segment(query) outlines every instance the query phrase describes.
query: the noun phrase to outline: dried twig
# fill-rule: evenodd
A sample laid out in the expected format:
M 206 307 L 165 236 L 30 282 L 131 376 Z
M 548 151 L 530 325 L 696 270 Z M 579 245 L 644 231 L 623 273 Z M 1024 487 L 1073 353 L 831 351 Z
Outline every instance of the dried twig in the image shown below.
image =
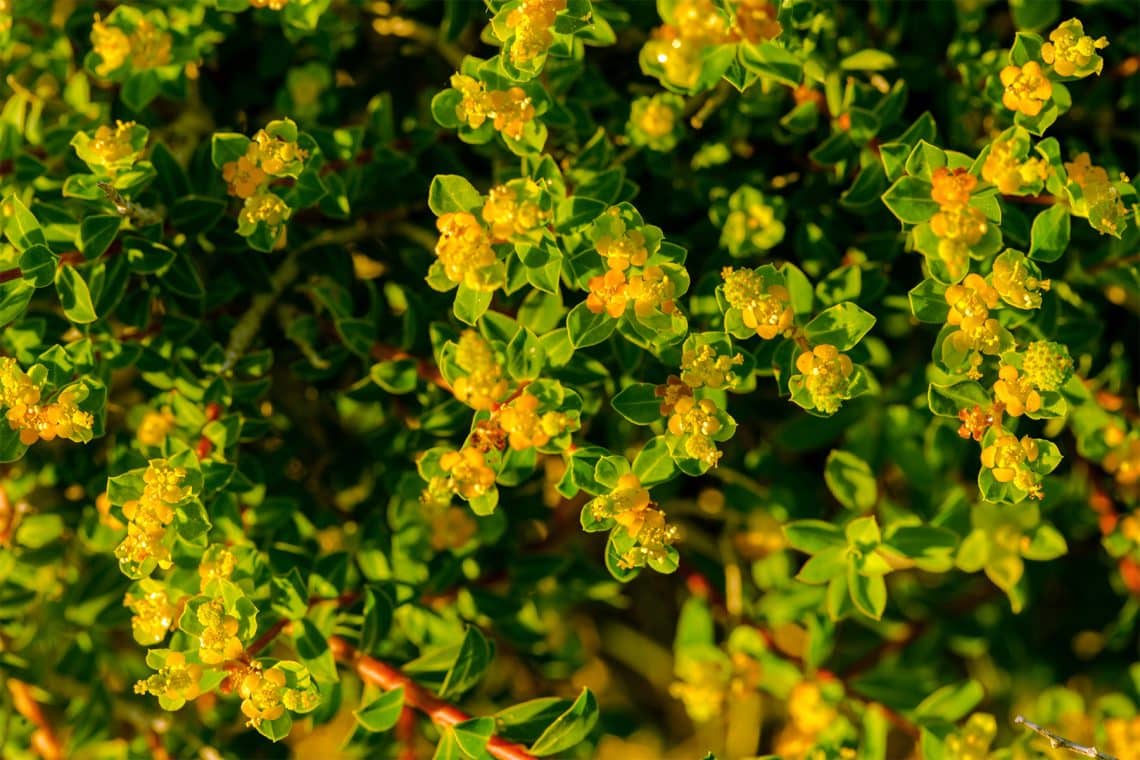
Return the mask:
M 1118 760 L 1114 756 L 1098 751 L 1095 747 L 1080 745 L 1057 735 L 1045 728 L 1027 719 L 1021 715 L 1017 715 L 1013 723 L 1024 725 L 1049 741 L 1051 747 L 1055 749 L 1065 749 L 1072 753 L 1099 760 Z

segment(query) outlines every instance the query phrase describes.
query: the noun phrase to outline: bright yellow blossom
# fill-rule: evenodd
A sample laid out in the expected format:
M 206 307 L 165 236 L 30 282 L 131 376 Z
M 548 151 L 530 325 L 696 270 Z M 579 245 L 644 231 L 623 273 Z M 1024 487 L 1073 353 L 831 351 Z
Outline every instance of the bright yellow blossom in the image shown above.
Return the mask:
M 1009 65 L 1001 70 L 999 77 L 1004 90 L 1002 102 L 1005 107 L 1031 117 L 1038 115 L 1052 96 L 1052 84 L 1045 76 L 1040 65 L 1035 61 L 1030 61 L 1022 66 Z
M 1108 40 L 1103 36 L 1094 40 L 1091 36 L 1084 34 L 1083 23 L 1074 17 L 1062 23 L 1049 35 L 1049 41 L 1042 45 L 1041 55 L 1044 62 L 1051 65 L 1058 75 L 1066 77 L 1072 76 L 1083 77 L 1093 73 L 1099 75 L 1103 68 L 1103 59 L 1095 52 L 1108 46 Z

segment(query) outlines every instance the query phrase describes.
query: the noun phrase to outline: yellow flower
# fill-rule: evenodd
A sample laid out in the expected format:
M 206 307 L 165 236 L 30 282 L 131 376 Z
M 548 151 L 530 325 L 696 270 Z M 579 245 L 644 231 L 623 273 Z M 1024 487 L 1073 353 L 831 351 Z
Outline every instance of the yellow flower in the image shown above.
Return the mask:
M 91 40 L 95 53 L 100 57 L 101 61 L 95 68 L 95 73 L 104 78 L 125 64 L 131 52 L 131 44 L 127 34 L 117 27 L 108 26 L 102 20 L 99 14 L 95 14 L 95 19 L 91 34 Z
M 999 302 L 999 293 L 978 274 L 972 273 L 966 277 L 962 283 L 949 286 L 944 296 L 950 308 L 947 320 L 948 324 L 958 326 L 964 331 L 969 332 L 984 324 L 988 317 L 990 309 L 997 307 Z
M 239 217 L 239 223 L 252 227 L 256 226 L 258 222 L 264 222 L 271 227 L 280 225 L 290 217 L 291 209 L 281 198 L 272 192 L 264 191 L 252 195 L 246 199 Z
M 611 317 L 616 319 L 623 315 L 629 302 L 629 296 L 625 273 L 617 269 L 610 269 L 605 274 L 593 277 L 588 284 L 589 294 L 586 300 L 587 308 L 594 314 L 606 313 Z
M 737 0 L 733 21 L 733 30 L 736 36 L 745 41 L 755 44 L 776 38 L 782 33 L 782 25 L 776 20 L 778 11 L 776 5 L 768 0 Z
M 244 199 L 249 198 L 260 191 L 267 178 L 266 173 L 247 155 L 242 155 L 235 161 L 228 162 L 223 165 L 223 178 L 227 184 L 227 191 L 229 195 Z
M 609 269 L 623 271 L 632 266 L 641 267 L 647 262 L 648 252 L 644 235 L 638 230 L 632 230 L 626 231 L 624 222 L 620 219 L 615 218 L 612 223 L 613 233 L 602 235 L 595 244 L 596 250 L 606 263 Z
M 157 446 L 161 445 L 175 425 L 175 417 L 167 406 L 160 411 L 148 411 L 140 422 L 137 434 L 138 442 L 148 446 Z
M 162 641 L 173 626 L 180 608 L 171 601 L 163 588 L 152 581 L 144 581 L 142 588 L 145 593 L 139 597 L 128 593 L 124 599 L 124 605 L 131 609 L 133 614 L 131 620 L 133 633 L 136 641 L 145 646 L 152 646 Z
M 536 412 L 539 406 L 538 398 L 528 393 L 524 392 L 515 399 L 502 407 L 499 413 L 499 426 L 508 434 L 510 447 L 518 452 L 533 447 L 540 447 L 546 445 L 552 436 L 551 431 L 559 432 L 552 412 L 541 416 Z
M 469 500 L 484 495 L 494 486 L 495 473 L 486 463 L 484 453 L 472 447 L 466 447 L 458 451 L 450 451 L 442 456 L 439 463 L 441 468 L 449 474 L 453 489 L 464 498 Z
M 8 357 L 0 357 L 0 406 L 10 407 L 18 405 L 28 405 L 35 404 L 40 400 L 41 390 L 19 366 L 15 359 Z
M 99 126 L 86 146 L 85 153 L 90 156 L 89 162 L 93 160 L 113 174 L 121 169 L 128 168 L 136 162 L 141 152 L 133 147 L 132 140 L 136 125 L 133 121 L 117 121 L 114 127 L 103 125 Z
M 1008 251 L 996 259 L 993 265 L 993 285 L 1004 301 L 1021 309 L 1033 309 L 1040 308 L 1042 301 L 1042 292 L 1050 290 L 1051 280 L 1038 278 L 1030 269 L 1030 265 L 1024 255 L 1014 251 Z
M 1003 105 L 1010 110 L 1017 111 L 1031 117 L 1039 114 L 1052 95 L 1052 84 L 1045 76 L 1040 65 L 1035 61 L 1030 61 L 1022 66 L 1009 65 L 1001 70 L 999 77 L 1004 89 L 1002 100 Z
M 144 484 L 143 492 L 139 499 L 130 501 L 123 505 L 123 512 L 128 522 L 127 535 L 115 550 L 115 555 L 123 565 L 134 573 L 148 560 L 153 559 L 159 567 L 168 568 L 172 566 L 170 550 L 166 543 L 166 530 L 174 516 L 174 506 L 191 495 L 191 488 L 181 485 L 186 473 L 183 469 L 170 466 L 165 460 L 155 459 L 150 462 L 143 476 Z
M 453 391 L 458 400 L 477 410 L 490 410 L 509 393 L 509 386 L 491 344 L 476 331 L 468 329 L 462 333 L 456 347 L 455 356 L 456 363 L 466 374 L 455 381 Z
M 202 669 L 199 665 L 187 664 L 185 655 L 180 652 L 169 652 L 163 667 L 146 679 L 138 681 L 134 688 L 135 693 L 142 694 L 148 693 L 174 704 L 170 709 L 176 709 L 187 701 L 195 699 L 200 694 L 199 683 L 202 676 Z
M 1106 471 L 1114 475 L 1117 482 L 1123 486 L 1130 486 L 1140 483 L 1140 436 L 1133 435 L 1116 445 L 1103 461 Z
M 1024 490 L 1031 490 L 1021 485 L 1032 480 L 1032 474 L 1025 469 L 1026 464 L 1035 461 L 1039 455 L 1036 443 L 1032 438 L 1025 436 L 1019 441 L 1014 434 L 1002 434 L 992 444 L 984 448 L 981 453 L 981 464 L 992 472 L 994 479 L 1001 484 L 1013 482 Z
M 9 408 L 6 416 L 10 427 L 14 430 L 19 430 L 20 441 L 26 445 L 31 445 L 42 439 L 48 441 L 59 437 L 78 442 L 85 442 L 91 439 L 94 419 L 91 414 L 79 409 L 76 404 L 80 397 L 80 390 L 74 385 L 60 392 L 53 403 L 16 403 Z
M 491 189 L 481 212 L 482 218 L 490 227 L 492 237 L 497 243 L 511 240 L 514 236 L 522 237 L 545 224 L 549 215 L 532 199 L 538 192 L 538 186 L 530 179 L 521 182 L 498 186 Z
M 944 167 L 940 167 L 934 171 L 931 178 L 932 186 L 931 198 L 944 209 L 968 205 L 971 193 L 977 184 L 977 179 L 964 168 L 950 170 Z
M 662 399 L 660 410 L 661 415 L 666 416 L 672 414 L 677 404 L 682 398 L 693 398 L 693 389 L 678 377 L 672 375 L 667 378 L 666 384 L 655 386 L 654 395 Z
M 1108 46 L 1108 40 L 1103 36 L 1094 40 L 1091 36 L 1085 35 L 1081 20 L 1074 18 L 1060 24 L 1049 36 L 1049 41 L 1043 44 L 1041 51 L 1043 61 L 1047 64 L 1051 64 L 1058 75 L 1066 77 L 1072 76 L 1083 77 L 1093 73 L 1099 75 L 1103 68 L 1103 59 L 1095 52 Z
M 1047 391 L 1059 390 L 1072 374 L 1073 362 L 1066 347 L 1061 344 L 1044 341 L 1033 341 L 1026 347 L 1021 370 L 1027 381 L 1040 390 Z
M 131 60 L 132 66 L 138 70 L 142 70 L 159 67 L 170 63 L 172 42 L 171 36 L 168 32 L 158 29 L 150 19 L 142 17 L 130 36 Z
M 718 354 L 711 345 L 706 344 L 694 349 L 683 350 L 680 379 L 687 385 L 695 389 L 704 386 L 712 388 L 731 387 L 739 380 L 732 372 L 732 367 L 743 363 L 743 356 L 739 353 L 732 356 Z
M 284 140 L 270 135 L 263 128 L 255 134 L 247 151 L 247 157 L 256 162 L 264 172 L 273 175 L 279 174 L 287 169 L 289 165 L 307 158 L 308 153 L 295 142 Z
M 788 712 L 792 723 L 798 731 L 811 736 L 817 735 L 832 724 L 838 716 L 835 707 L 827 702 L 819 685 L 811 681 L 802 681 L 793 688 L 788 698 Z
M 236 567 L 237 559 L 233 552 L 219 544 L 210 544 L 199 563 L 198 571 L 200 578 L 200 588 L 204 590 L 212 581 L 229 579 Z
M 674 298 L 675 294 L 675 287 L 671 279 L 666 276 L 662 268 L 658 266 L 650 266 L 645 268 L 641 274 L 630 276 L 625 295 L 633 301 L 635 314 L 640 317 L 645 317 L 658 310 L 666 314 L 672 314 L 675 310 Z
M 994 383 L 993 390 L 996 397 L 1004 406 L 1005 412 L 1014 417 L 1020 416 L 1024 413 L 1033 413 L 1041 409 L 1042 401 L 1039 393 L 1025 377 L 1021 376 L 1017 368 L 1009 365 L 1003 365 L 999 371 L 999 379 Z
M 199 657 L 204 664 L 212 665 L 238 658 L 245 649 L 236 635 L 240 626 L 238 619 L 226 613 L 225 606 L 221 599 L 213 599 L 198 607 L 196 614 L 197 620 L 204 628 L 198 637 Z
M 545 53 L 553 41 L 552 29 L 557 13 L 566 8 L 566 0 L 521 0 L 520 5 L 509 13 L 506 20 L 506 26 L 514 31 L 514 38 L 509 50 L 510 60 L 517 65 L 528 62 Z
M 756 331 L 757 335 L 766 340 L 785 334 L 793 327 L 794 313 L 790 301 L 790 294 L 784 286 L 776 284 L 767 284 L 761 274 L 755 270 L 726 267 L 721 273 L 724 280 L 723 295 L 731 308 L 740 310 L 742 320 L 745 326 Z
M 456 108 L 456 117 L 473 129 L 479 128 L 487 119 L 489 110 L 485 87 L 482 83 L 467 75 L 456 73 L 451 76 L 449 85 L 461 93 L 462 97 Z
M 251 6 L 257 8 L 267 8 L 273 11 L 280 11 L 284 9 L 288 3 L 288 0 L 250 0 Z
M 448 280 L 456 284 L 464 284 L 473 289 L 485 291 L 494 290 L 502 284 L 505 276 L 504 268 L 497 258 L 488 235 L 474 215 L 467 212 L 453 212 L 444 214 L 437 219 L 437 228 L 440 234 L 435 251 Z
M 716 404 L 709 399 L 697 401 L 691 396 L 683 396 L 676 401 L 666 427 L 670 433 L 677 436 L 689 436 L 685 443 L 685 454 L 710 467 L 716 467 L 723 453 L 718 451 L 711 437 L 721 430 L 722 426 Z
M 989 756 L 990 746 L 996 735 L 997 729 L 996 720 L 992 715 L 981 713 L 971 715 L 962 731 L 958 732 L 947 738 L 946 743 L 946 749 L 950 752 L 950 756 L 960 760 L 986 760 Z
M 968 206 L 944 206 L 940 211 L 935 213 L 930 221 L 931 228 L 935 235 L 942 239 L 939 246 L 940 254 L 944 259 L 949 257 L 942 254 L 942 244 L 950 241 L 955 244 L 959 243 L 968 248 L 978 243 L 984 235 L 988 225 L 983 212 L 979 208 Z
M 997 186 L 999 191 L 1004 194 L 1015 194 L 1025 185 L 1046 179 L 1049 169 L 1047 163 L 1040 159 L 1030 158 L 1019 160 L 1015 155 L 1015 144 L 1012 140 L 994 140 L 982 168 L 982 179 Z
M 634 145 L 643 145 L 655 151 L 669 151 L 675 146 L 683 130 L 682 120 L 683 102 L 680 97 L 672 93 L 661 93 L 648 97 L 639 97 L 632 102 L 628 131 Z
M 1140 760 L 1140 715 L 1129 718 L 1112 717 L 1105 720 L 1104 726 L 1108 741 L 1108 746 L 1106 750 L 1117 756 L 1119 760 Z
M 847 394 L 854 368 L 852 361 L 848 356 L 839 352 L 835 346 L 828 344 L 822 344 L 800 354 L 796 361 L 796 368 L 803 378 L 804 386 L 810 395 L 814 407 L 819 411 L 830 414 L 838 410 L 842 401 Z
M 263 721 L 267 720 L 271 721 L 281 717 L 285 711 L 283 702 L 286 680 L 284 672 L 273 668 L 264 672 L 252 668 L 240 682 L 239 693 L 243 700 L 241 707 L 242 713 L 248 718 L 246 726 L 257 727 Z
M 1110 180 L 1105 169 L 1092 165 L 1088 153 L 1081 153 L 1070 163 L 1064 164 L 1069 180 L 1080 189 L 1080 197 L 1073 205 L 1073 212 L 1087 217 L 1091 225 L 1100 232 L 1119 236 L 1126 219 L 1127 211 L 1121 200 L 1119 192 Z

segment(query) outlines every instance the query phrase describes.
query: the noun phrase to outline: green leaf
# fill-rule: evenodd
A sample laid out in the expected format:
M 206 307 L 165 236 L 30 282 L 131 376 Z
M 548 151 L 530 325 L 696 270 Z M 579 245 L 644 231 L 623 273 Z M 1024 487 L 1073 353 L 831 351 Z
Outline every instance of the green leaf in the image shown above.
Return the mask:
M 1035 561 L 1047 561 L 1055 559 L 1066 554 L 1068 550 L 1067 543 L 1063 535 L 1054 527 L 1048 524 L 1041 524 L 1035 531 L 1028 546 L 1022 548 L 1021 553 L 1024 558 Z
M 491 291 L 479 290 L 469 287 L 465 284 L 461 284 L 458 288 L 454 299 L 453 312 L 460 321 L 471 326 L 475 326 L 480 318 L 487 310 L 491 302 L 493 294 Z
M 792 87 L 798 86 L 803 78 L 803 65 L 799 59 L 785 48 L 773 42 L 766 42 L 758 45 L 747 43 L 739 45 L 739 61 L 746 68 L 764 77 Z
M 360 637 L 359 649 L 366 653 L 371 653 L 376 651 L 387 636 L 391 627 L 394 610 L 394 602 L 388 594 L 369 585 L 364 591 L 363 620 Z
M 299 626 L 293 625 L 298 629 L 295 634 L 295 644 L 298 655 L 315 680 L 319 683 L 336 682 L 338 678 L 336 663 L 326 637 L 316 626 L 313 622 L 307 619 L 302 619 Z
M 547 697 L 527 701 L 504 709 L 493 715 L 500 735 L 513 740 L 531 742 L 538 738 L 555 719 L 569 708 L 571 704 L 570 700 L 553 697 Z
M 639 479 L 644 486 L 650 486 L 667 481 L 674 475 L 675 470 L 673 458 L 670 448 L 664 436 L 657 436 L 646 443 L 638 454 L 633 463 L 632 471 Z
M 589 734 L 597 722 L 599 714 L 595 697 L 588 688 L 584 688 L 579 696 L 571 706 L 551 724 L 531 746 L 529 751 L 538 756 L 547 756 L 566 751 L 580 744 Z
M 400 686 L 392 690 L 382 693 L 352 712 L 358 722 L 367 732 L 380 732 L 387 731 L 394 727 L 398 721 L 404 706 L 404 687 Z
M 828 344 L 833 345 L 840 351 L 850 350 L 866 335 L 875 324 L 876 317 L 850 301 L 827 308 L 805 326 L 805 333 L 812 345 Z
M 662 420 L 661 407 L 662 399 L 656 395 L 656 386 L 649 383 L 634 383 L 622 389 L 611 401 L 613 407 L 620 415 L 634 424 L 647 425 Z
M 606 313 L 596 314 L 589 310 L 584 302 L 574 307 L 568 314 L 566 320 L 566 325 L 570 342 L 574 348 L 582 348 L 600 343 L 608 338 L 612 333 L 616 325 L 616 320 L 612 318 Z
M 225 202 L 220 199 L 198 195 L 191 195 L 174 200 L 170 210 L 170 222 L 176 229 L 196 235 L 205 233 L 212 229 L 222 216 L 226 207 Z
M 932 185 L 927 181 L 916 177 L 904 176 L 899 179 L 884 193 L 882 200 L 891 212 L 901 221 L 908 224 L 918 224 L 929 220 L 938 210 L 939 206 L 931 197 Z
M 958 684 L 950 685 L 939 688 L 927 697 L 915 708 L 914 715 L 919 722 L 925 723 L 934 720 L 956 723 L 975 709 L 985 696 L 984 690 L 979 682 L 972 679 Z
M 809 554 L 814 554 L 828 548 L 839 546 L 846 547 L 847 542 L 843 533 L 837 526 L 818 520 L 800 520 L 786 524 L 783 529 L 788 542 L 792 547 Z
M 241 157 L 245 155 L 251 142 L 249 138 L 242 134 L 225 132 L 213 133 L 211 141 L 211 159 L 215 169 L 222 170 L 225 164 L 236 161 Z
M 1071 215 L 1067 206 L 1060 204 L 1055 204 L 1036 216 L 1031 227 L 1031 241 L 1028 254 L 1030 258 L 1045 262 L 1055 261 L 1063 255 L 1070 241 Z
M 850 452 L 834 449 L 828 456 L 824 471 L 824 477 L 828 487 L 837 500 L 847 508 L 866 512 L 875 505 L 878 497 L 878 489 L 874 474 L 866 462 Z
M 118 215 L 90 215 L 84 217 L 80 224 L 79 247 L 86 259 L 91 260 L 99 257 L 105 252 L 114 240 L 120 228 L 122 217 Z
M 978 382 L 966 380 L 947 386 L 931 384 L 928 390 L 928 404 L 932 413 L 939 416 L 957 418 L 960 410 L 965 409 L 971 409 L 975 406 L 980 406 L 984 409 L 988 408 L 992 402 L 990 395 Z
M 897 65 L 894 57 L 884 51 L 873 49 L 865 49 L 847 56 L 840 61 L 840 68 L 845 70 L 880 71 L 896 67 Z
M 386 391 L 397 395 L 410 393 L 415 390 L 418 382 L 418 372 L 416 359 L 398 359 L 379 362 L 371 366 L 369 375 L 371 380 Z
M 1009 5 L 1015 26 L 1018 30 L 1034 32 L 1040 32 L 1055 23 L 1061 17 L 1061 0 L 1009 0 Z
M 856 567 L 853 563 L 848 565 L 847 574 L 847 581 L 851 600 L 857 609 L 865 615 L 876 620 L 881 619 L 886 606 L 887 592 L 884 578 L 880 575 L 869 576 L 861 574 L 857 571 Z
M 87 283 L 76 269 L 71 266 L 60 266 L 56 272 L 55 281 L 57 291 L 63 311 L 71 321 L 78 324 L 85 324 L 93 322 L 97 317 Z
M 304 617 L 308 608 L 308 599 L 307 590 L 298 570 L 295 566 L 286 575 L 275 575 L 270 578 L 270 585 L 273 610 L 282 616 L 292 620 L 297 620 Z
M 458 696 L 474 685 L 482 676 L 492 661 L 492 649 L 490 644 L 481 632 L 473 626 L 468 626 L 455 661 L 448 670 L 439 691 L 439 696 L 446 699 Z
M 429 208 L 437 217 L 447 213 L 466 212 L 472 213 L 481 208 L 483 204 L 483 199 L 481 195 L 470 183 L 467 179 L 457 175 L 438 175 L 432 179 L 429 191 Z
M 913 315 L 921 322 L 936 324 L 945 324 L 949 311 L 949 306 L 946 301 L 945 296 L 946 286 L 939 283 L 932 279 L 927 278 L 909 291 L 908 298 Z

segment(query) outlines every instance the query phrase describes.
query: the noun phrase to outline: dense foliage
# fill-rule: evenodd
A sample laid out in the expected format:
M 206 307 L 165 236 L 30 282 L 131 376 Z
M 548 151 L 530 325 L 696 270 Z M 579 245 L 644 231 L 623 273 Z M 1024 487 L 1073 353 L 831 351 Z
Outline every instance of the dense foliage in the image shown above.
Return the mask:
M 1140 203 L 1128 176 L 1140 163 L 1140 26 L 1134 1 L 906 0 L 402 0 L 0 0 L 0 413 L 0 753 L 6 758 L 494 757 L 955 759 L 1140 756 Z

